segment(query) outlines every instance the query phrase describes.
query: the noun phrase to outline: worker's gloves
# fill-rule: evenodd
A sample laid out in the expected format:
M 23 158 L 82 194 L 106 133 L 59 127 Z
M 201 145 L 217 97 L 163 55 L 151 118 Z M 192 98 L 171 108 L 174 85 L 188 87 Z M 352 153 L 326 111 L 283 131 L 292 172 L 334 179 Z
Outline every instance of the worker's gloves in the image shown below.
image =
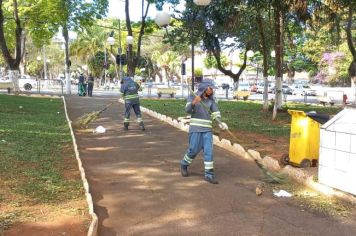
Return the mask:
M 228 127 L 226 123 L 225 122 L 221 122 L 220 124 L 219 122 L 219 128 L 223 130 L 228 130 Z

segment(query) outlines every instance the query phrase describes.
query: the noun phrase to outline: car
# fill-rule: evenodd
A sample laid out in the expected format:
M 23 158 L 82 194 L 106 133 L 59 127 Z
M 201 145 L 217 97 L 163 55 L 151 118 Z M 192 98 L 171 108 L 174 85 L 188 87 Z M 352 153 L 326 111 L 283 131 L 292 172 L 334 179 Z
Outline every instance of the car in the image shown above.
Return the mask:
M 285 94 L 292 95 L 293 93 L 293 89 L 287 85 L 286 84 L 282 84 L 282 90 L 283 94 Z
M 306 84 L 297 84 L 293 86 L 293 93 L 294 95 L 311 96 L 316 96 L 317 94 L 316 90 L 311 88 L 310 85 Z
M 259 84 L 257 86 L 256 93 L 261 94 L 265 93 L 264 92 L 264 83 Z M 268 83 L 267 91 L 268 93 L 272 93 L 272 89 L 274 89 L 274 85 L 270 83 Z
M 18 80 L 20 89 L 25 89 L 23 90 L 29 91 L 33 89 L 33 88 L 37 88 L 37 80 L 32 78 L 25 78 L 23 77 Z
M 293 94 L 293 89 L 286 84 L 282 84 L 282 94 L 291 95 Z M 269 88 L 268 92 L 271 93 L 275 93 L 275 86 L 271 87 L 271 89 Z
M 18 82 L 20 90 L 24 90 L 29 91 L 33 89 L 33 88 L 37 88 L 37 81 L 36 79 L 31 77 L 28 75 L 21 75 L 19 79 L 18 78 Z M 2 79 L 2 81 L 11 81 L 8 76 L 4 76 Z

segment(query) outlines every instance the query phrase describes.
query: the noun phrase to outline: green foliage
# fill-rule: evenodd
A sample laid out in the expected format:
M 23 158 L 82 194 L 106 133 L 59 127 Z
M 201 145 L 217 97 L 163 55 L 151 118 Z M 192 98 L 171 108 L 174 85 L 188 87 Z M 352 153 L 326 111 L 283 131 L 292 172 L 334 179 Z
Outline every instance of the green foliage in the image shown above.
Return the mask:
M 202 77 L 203 76 L 203 72 L 202 68 L 195 68 L 194 71 L 194 75 L 197 77 Z
M 94 57 L 90 58 L 88 62 L 88 67 L 89 65 L 90 70 L 94 77 L 100 77 L 100 76 L 103 72 L 104 68 L 103 67 L 105 61 L 105 57 L 104 52 L 100 51 L 96 53 Z
M 204 66 L 209 69 L 213 68 L 216 69 L 218 68 L 217 62 L 215 58 L 216 57 L 213 57 L 210 53 L 208 56 L 204 58 Z M 227 66 L 229 62 L 228 63 L 228 58 L 224 55 L 222 55 L 220 59 L 221 61 L 222 66 L 225 67 Z
M 341 110 L 341 108 L 331 107 L 324 107 L 290 103 L 282 107 L 285 112 L 279 112 L 278 118 L 278 122 L 270 120 L 272 116 L 271 112 L 262 112 L 262 104 L 253 102 L 241 102 L 219 101 L 219 108 L 222 115 L 222 121 L 227 123 L 231 131 L 236 132 L 241 131 L 245 131 L 259 134 L 263 134 L 272 137 L 277 136 L 288 137 L 290 134 L 290 129 L 291 117 L 286 111 L 289 109 L 302 110 L 307 112 L 310 111 L 315 111 L 321 113 L 335 114 Z M 188 115 L 185 113 L 185 109 L 186 100 L 157 100 L 141 99 L 142 106 L 143 106 L 171 117 L 176 118 Z

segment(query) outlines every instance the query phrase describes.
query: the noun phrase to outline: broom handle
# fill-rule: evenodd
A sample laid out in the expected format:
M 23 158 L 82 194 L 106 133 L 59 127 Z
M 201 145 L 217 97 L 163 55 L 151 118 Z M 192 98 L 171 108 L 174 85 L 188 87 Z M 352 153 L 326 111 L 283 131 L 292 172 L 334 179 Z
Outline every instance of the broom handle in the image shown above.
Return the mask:
M 99 111 L 99 115 L 100 114 L 106 110 L 113 104 L 114 104 L 114 100 L 113 102 L 111 102 L 105 106 L 102 110 Z

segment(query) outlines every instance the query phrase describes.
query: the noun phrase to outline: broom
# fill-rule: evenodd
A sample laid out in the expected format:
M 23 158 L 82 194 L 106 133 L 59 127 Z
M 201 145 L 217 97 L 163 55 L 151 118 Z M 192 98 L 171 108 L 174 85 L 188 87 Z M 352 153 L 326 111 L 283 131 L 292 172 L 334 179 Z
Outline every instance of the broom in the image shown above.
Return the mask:
M 74 123 L 78 126 L 83 127 L 87 127 L 88 124 L 94 121 L 99 117 L 101 113 L 108 109 L 114 102 L 110 102 L 112 103 L 107 104 L 104 108 L 98 111 L 94 111 L 89 113 L 87 113 L 78 118 L 76 122 Z
M 250 159 L 254 161 L 259 168 L 261 170 L 265 177 L 265 181 L 269 182 L 270 183 L 276 183 L 281 184 L 286 182 L 286 177 L 285 175 L 281 173 L 277 173 L 269 171 L 260 161 L 254 158 L 250 155 L 248 153 L 248 157 L 250 157 Z M 241 143 L 237 137 L 228 129 L 226 130 L 233 139 L 239 143 Z M 211 116 L 212 112 L 204 103 L 200 102 L 200 103 L 205 110 L 206 110 Z M 190 92 L 195 96 L 197 96 L 195 92 L 190 88 L 189 87 Z M 222 124 L 222 122 L 219 118 L 215 119 L 218 123 L 218 124 Z

